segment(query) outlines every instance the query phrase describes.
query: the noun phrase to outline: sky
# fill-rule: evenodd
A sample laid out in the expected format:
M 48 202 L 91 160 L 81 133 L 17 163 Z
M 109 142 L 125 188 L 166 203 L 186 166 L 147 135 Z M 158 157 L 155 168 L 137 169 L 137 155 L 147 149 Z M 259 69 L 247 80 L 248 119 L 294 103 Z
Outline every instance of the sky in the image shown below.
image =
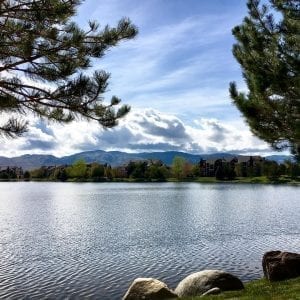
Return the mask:
M 265 155 L 274 153 L 266 143 L 253 136 L 242 116 L 230 99 L 228 89 L 230 81 L 236 81 L 240 90 L 248 91 L 243 79 L 241 69 L 231 52 L 234 41 L 231 31 L 233 27 L 240 24 L 247 13 L 246 0 L 129 0 L 86 0 L 78 9 L 75 21 L 83 27 L 87 26 L 89 20 L 97 20 L 102 27 L 108 24 L 114 27 L 122 17 L 129 17 L 139 30 L 138 36 L 132 40 L 122 42 L 116 47 L 110 49 L 103 58 L 94 61 L 94 70 L 104 70 L 111 73 L 109 88 L 104 96 L 107 100 L 113 95 L 120 97 L 123 104 L 131 105 L 131 112 L 113 129 L 103 129 L 96 122 L 77 121 L 67 125 L 46 122 L 29 116 L 30 122 L 29 132 L 20 138 L 12 140 L 2 140 L 0 146 L 0 156 L 16 156 L 24 154 L 49 154 L 60 156 L 91 150 L 117 150 L 129 152 L 163 151 L 174 150 L 198 154 L 205 153 L 228 152 L 240 154 L 256 154 Z

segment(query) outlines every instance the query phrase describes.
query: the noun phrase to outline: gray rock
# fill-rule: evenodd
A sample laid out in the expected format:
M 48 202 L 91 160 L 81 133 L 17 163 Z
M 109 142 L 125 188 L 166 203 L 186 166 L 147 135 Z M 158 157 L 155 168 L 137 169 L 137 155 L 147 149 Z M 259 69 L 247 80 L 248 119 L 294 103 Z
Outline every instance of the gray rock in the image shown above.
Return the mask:
M 287 252 L 275 251 L 271 251 L 265 253 L 263 257 L 262 264 L 265 277 L 270 281 L 274 281 L 283 280 L 300 276 L 300 254 Z
M 166 284 L 156 279 L 150 278 L 136 278 L 131 285 L 123 298 L 123 300 L 159 300 L 172 299 L 177 298 L 177 295 L 168 288 Z
M 199 296 L 212 289 L 216 287 L 222 291 L 235 290 L 239 290 L 244 288 L 243 283 L 235 276 L 223 271 L 217 270 L 205 270 L 200 272 L 194 273 L 190 275 L 185 278 L 180 282 L 174 292 L 180 297 Z
M 202 294 L 201 298 L 202 297 L 209 295 L 214 295 L 219 294 L 221 293 L 221 289 L 217 287 L 216 287 L 214 288 L 213 288 L 209 290 L 203 294 Z

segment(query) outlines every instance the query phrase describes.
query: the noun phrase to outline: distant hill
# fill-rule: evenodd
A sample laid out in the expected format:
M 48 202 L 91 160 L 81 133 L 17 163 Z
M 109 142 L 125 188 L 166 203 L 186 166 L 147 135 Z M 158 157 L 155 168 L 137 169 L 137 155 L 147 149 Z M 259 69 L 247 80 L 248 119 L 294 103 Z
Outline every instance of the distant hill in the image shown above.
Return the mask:
M 284 155 L 269 155 L 271 156 L 266 156 L 266 159 L 276 161 L 278 163 L 283 163 L 287 160 L 293 160 L 292 156 Z
M 21 155 L 23 156 L 9 158 L 0 156 L 0 167 L 12 166 L 16 166 L 21 167 L 25 170 L 30 170 L 45 165 L 45 166 L 54 165 L 60 165 L 60 158 L 50 155 L 32 155 L 26 154 L 28 155 Z
M 129 153 L 116 151 L 110 151 L 108 152 L 100 150 L 88 151 L 58 158 L 52 155 L 31 155 L 27 154 L 22 156 L 9 158 L 0 156 L 0 167 L 13 166 L 19 166 L 26 170 L 34 169 L 42 166 L 65 165 L 70 165 L 79 159 L 83 159 L 88 163 L 94 162 L 105 163 L 115 166 L 119 166 L 129 162 L 131 160 L 156 159 L 163 161 L 163 162 L 170 166 L 175 156 L 180 156 L 192 163 L 197 163 L 202 158 L 208 160 L 214 160 L 220 158 L 229 159 L 235 157 L 241 157 L 243 156 L 227 153 L 201 154 L 192 154 L 174 151 L 158 152 Z M 282 162 L 285 160 L 290 158 L 290 156 L 278 155 L 274 155 L 270 156 L 267 156 L 266 159 Z

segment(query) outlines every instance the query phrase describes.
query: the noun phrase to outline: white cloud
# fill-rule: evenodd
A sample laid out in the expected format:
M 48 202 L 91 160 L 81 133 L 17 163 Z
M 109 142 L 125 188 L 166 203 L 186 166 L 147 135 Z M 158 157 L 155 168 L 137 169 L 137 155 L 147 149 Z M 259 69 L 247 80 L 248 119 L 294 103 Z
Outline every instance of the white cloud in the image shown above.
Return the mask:
M 216 119 L 199 118 L 188 124 L 175 115 L 163 113 L 153 109 L 135 109 L 124 119 L 120 121 L 120 125 L 113 129 L 103 130 L 97 123 L 93 122 L 80 121 L 65 125 L 44 123 L 35 118 L 31 123 L 30 130 L 24 137 L 14 140 L 7 140 L 0 145 L 0 155 L 13 156 L 29 153 L 39 153 L 50 154 L 61 156 L 83 151 L 99 149 L 104 150 L 117 150 L 133 152 L 148 151 L 157 151 L 174 150 L 197 153 L 202 153 L 231 151 L 245 153 L 253 153 L 270 152 L 269 147 L 263 142 L 252 136 L 252 135 L 243 123 L 234 126 Z

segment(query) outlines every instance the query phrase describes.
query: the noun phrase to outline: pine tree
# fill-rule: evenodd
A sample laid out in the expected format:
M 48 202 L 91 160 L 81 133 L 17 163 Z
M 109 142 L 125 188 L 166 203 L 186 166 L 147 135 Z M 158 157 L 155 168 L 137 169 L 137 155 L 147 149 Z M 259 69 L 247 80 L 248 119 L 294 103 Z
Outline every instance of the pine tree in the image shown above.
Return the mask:
M 242 24 L 232 30 L 237 42 L 233 47 L 233 54 L 242 67 L 243 73 L 249 92 L 247 93 L 238 92 L 234 82 L 230 83 L 230 94 L 234 103 L 244 116 L 253 133 L 270 144 L 274 149 L 281 150 L 289 148 L 298 160 L 300 159 L 300 45 L 300 5 L 299 0 L 270 0 L 268 5 L 261 4 L 259 0 L 249 0 L 247 4 L 249 11 L 249 16 L 245 17 Z
M 77 7 L 81 1 L 77 0 L 0 0 L 0 114 L 5 113 L 11 116 L 9 120 L 0 126 L 0 134 L 9 137 L 15 137 L 24 133 L 27 129 L 27 121 L 23 117 L 31 113 L 46 120 L 62 122 L 69 122 L 79 117 L 90 120 L 95 120 L 105 127 L 112 127 L 117 124 L 117 120 L 125 115 L 131 109 L 126 105 L 119 107 L 120 99 L 113 96 L 108 104 L 104 103 L 103 95 L 107 88 L 110 74 L 102 70 L 96 71 L 90 76 L 82 73 L 92 66 L 92 59 L 101 58 L 110 47 L 117 45 L 119 41 L 133 38 L 137 33 L 137 28 L 126 18 L 122 19 L 114 29 L 108 26 L 102 28 L 95 22 L 89 21 L 89 30 L 83 30 L 70 19 L 75 15 Z

